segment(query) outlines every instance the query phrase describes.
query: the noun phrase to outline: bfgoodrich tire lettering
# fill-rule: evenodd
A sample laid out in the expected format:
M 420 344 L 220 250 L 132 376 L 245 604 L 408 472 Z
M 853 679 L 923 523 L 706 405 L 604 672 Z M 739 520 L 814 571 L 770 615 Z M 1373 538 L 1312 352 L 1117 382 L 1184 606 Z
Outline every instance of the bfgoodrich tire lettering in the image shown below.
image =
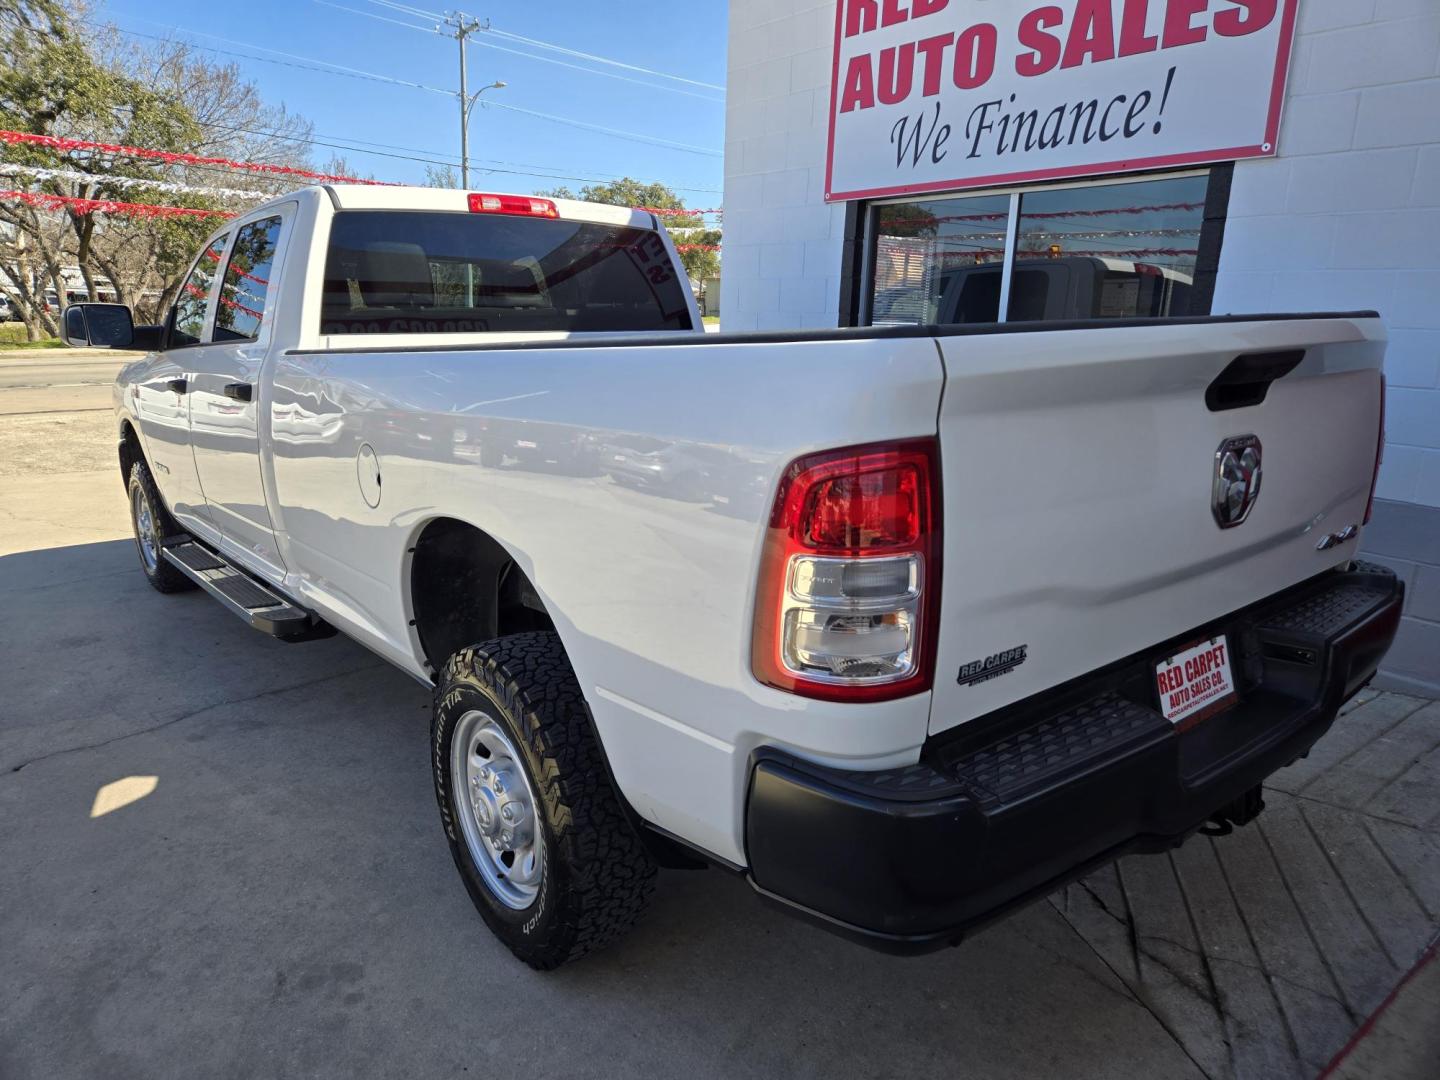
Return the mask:
M 608 944 L 633 926 L 644 910 L 653 888 L 656 866 L 612 789 L 585 708 L 581 692 L 556 634 L 539 632 L 514 635 L 460 650 L 446 664 L 437 682 L 432 729 L 432 770 L 442 822 L 453 859 L 471 897 L 490 929 L 521 959 L 537 969 L 551 969 Z M 543 831 L 544 867 L 538 890 L 531 904 L 519 910 L 494 894 L 467 843 L 459 815 L 472 813 L 467 792 L 453 790 L 452 743 L 461 719 L 480 711 L 505 727 L 539 802 L 535 824 Z

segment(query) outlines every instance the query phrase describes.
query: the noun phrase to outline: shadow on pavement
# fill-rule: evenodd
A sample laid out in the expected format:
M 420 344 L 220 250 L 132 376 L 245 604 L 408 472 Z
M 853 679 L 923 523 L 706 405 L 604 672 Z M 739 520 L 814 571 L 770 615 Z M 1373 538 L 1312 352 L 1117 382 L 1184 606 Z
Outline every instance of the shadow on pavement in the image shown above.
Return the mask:
M 764 908 L 741 881 L 717 871 L 663 874 L 654 909 L 639 931 L 613 949 L 550 976 L 522 967 L 489 936 L 456 878 L 439 831 L 428 767 L 428 691 L 343 638 L 290 646 L 259 636 L 199 594 L 160 596 L 138 574 L 129 540 L 0 557 L 0 820 L 23 824 L 0 832 L 0 926 L 8 977 L 0 981 L 0 1075 L 429 1075 L 466 1070 L 556 1076 L 878 1076 L 917 1070 L 987 1075 L 1196 1075 L 1188 1058 L 1047 905 L 1037 906 L 959 950 L 908 961 L 868 952 Z M 94 818 L 98 791 L 129 778 L 130 801 Z
M 1362 1004 L 1383 988 L 1394 952 L 1428 924 L 1426 884 L 1416 878 L 1408 923 L 1381 921 L 1401 900 L 1373 895 L 1345 847 L 1375 842 L 1367 858 L 1427 868 L 1427 850 L 1378 847 L 1407 839 L 1381 786 L 1361 789 L 1335 772 L 1430 738 L 1432 706 L 1381 696 L 1342 721 L 1334 755 L 1281 775 L 1264 828 L 1113 867 L 945 953 L 905 960 L 869 952 L 764 907 L 741 880 L 719 871 L 663 874 L 652 912 L 637 932 L 609 951 L 547 976 L 521 966 L 489 936 L 456 877 L 438 827 L 428 767 L 429 692 L 343 637 L 291 646 L 257 635 L 197 592 L 165 597 L 147 587 L 128 539 L 0 556 L 0 822 L 0 933 L 7 977 L 0 979 L 0 1075 L 414 1076 L 464 1072 L 556 1076 L 1199 1076 L 1293 1076 L 1306 1076 L 1344 1041 Z M 1355 825 L 1333 817 L 1348 791 L 1367 818 Z M 1344 875 L 1349 892 L 1327 891 L 1328 876 Z

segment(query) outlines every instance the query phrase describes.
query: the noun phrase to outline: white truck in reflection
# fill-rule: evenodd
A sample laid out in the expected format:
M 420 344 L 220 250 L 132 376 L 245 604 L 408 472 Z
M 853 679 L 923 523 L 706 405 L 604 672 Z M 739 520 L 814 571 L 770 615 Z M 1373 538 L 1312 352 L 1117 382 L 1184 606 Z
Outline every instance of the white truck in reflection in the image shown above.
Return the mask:
M 1193 276 L 1170 267 L 1106 257 L 1072 255 L 1049 258 L 1020 258 L 1014 261 L 1007 321 L 1088 319 L 1155 318 L 1189 313 Z M 940 272 L 934 294 L 912 283 L 880 290 L 872 301 L 872 323 L 878 325 L 993 323 L 1001 303 L 1003 271 L 1000 263 L 985 264 L 948 268 Z
M 766 334 L 705 334 L 671 240 L 649 212 L 531 197 L 389 187 L 315 187 L 264 204 L 226 224 L 206 244 L 164 325 L 138 327 L 119 305 L 73 304 L 63 320 L 71 344 L 146 348 L 115 384 L 115 430 L 142 571 L 160 593 L 199 588 L 255 629 L 296 643 L 340 631 L 434 690 L 428 756 L 444 839 L 479 914 L 517 957 L 549 969 L 616 938 L 641 916 L 660 867 L 723 867 L 780 907 L 879 947 L 912 952 L 954 943 L 997 916 L 1124 852 L 1172 848 L 1204 825 L 1232 829 L 1260 812 L 1260 782 L 1311 747 L 1376 669 L 1397 628 L 1403 588 L 1389 572 L 1356 561 L 1381 446 L 1383 329 L 1374 313 L 908 326 Z M 1086 289 L 1182 289 L 1183 281 L 1081 259 L 1018 268 L 1066 281 L 1066 304 Z M 966 292 L 998 281 L 979 273 L 947 280 L 945 319 L 964 315 Z

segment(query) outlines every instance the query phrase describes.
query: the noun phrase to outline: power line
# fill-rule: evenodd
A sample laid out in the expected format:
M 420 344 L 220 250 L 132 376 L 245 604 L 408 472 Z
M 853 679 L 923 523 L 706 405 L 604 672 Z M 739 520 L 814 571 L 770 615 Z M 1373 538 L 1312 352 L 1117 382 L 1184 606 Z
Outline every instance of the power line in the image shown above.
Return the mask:
M 426 27 L 355 8 L 332 2 L 332 0 L 313 0 L 317 4 L 410 29 L 423 33 L 431 34 L 435 32 L 433 27 Z
M 111 24 L 91 23 L 86 24 L 99 28 L 107 27 L 128 36 L 169 44 L 178 42 L 200 50 L 233 57 L 333 75 L 400 85 L 450 96 L 455 92 L 358 69 L 347 68 L 306 57 L 296 57 L 300 62 L 273 59 L 201 44 L 174 37 L 164 37 Z M 569 118 L 496 102 L 486 104 L 585 130 L 591 130 L 615 137 L 708 156 L 721 156 L 719 151 L 593 124 Z M 483 171 L 591 183 L 604 183 L 609 181 L 547 172 L 528 172 L 521 169 L 487 168 Z M 296 139 L 277 133 L 263 132 L 269 136 L 314 145 L 334 145 L 312 140 Z M 357 153 L 374 153 L 378 156 L 401 157 L 401 155 L 383 155 L 366 147 L 336 146 Z M 716 193 L 717 189 L 683 185 L 670 185 L 679 190 Z M 176 26 L 179 31 L 230 42 L 225 38 Z M 523 166 L 528 163 L 509 162 L 498 159 L 482 159 L 504 165 Z M 409 158 L 422 163 L 449 165 L 454 162 Z M 279 52 L 243 42 L 232 42 L 248 48 Z M 210 171 L 218 171 L 198 164 L 187 167 Z M 556 168 L 548 166 L 533 166 L 542 169 Z M 296 54 L 280 53 L 286 57 Z M 311 64 L 327 65 L 317 68 Z M 419 151 L 423 153 L 439 153 L 431 151 Z
M 723 104 L 725 99 L 674 86 L 666 86 L 616 73 L 601 71 L 560 60 L 513 49 L 477 38 L 471 38 L 472 44 L 541 62 L 553 64 L 593 75 L 605 77 L 652 89 L 679 94 L 716 104 Z
M 471 36 L 467 39 L 471 44 L 531 60 L 555 65 L 592 75 L 604 77 L 659 91 L 679 94 L 721 105 L 725 99 L 677 86 L 669 86 L 636 78 L 615 72 L 603 71 L 562 60 L 519 50 Z M 332 0 L 313 0 L 314 3 L 393 25 L 401 26 L 424 34 L 436 33 L 435 27 L 427 27 L 337 3 Z
M 498 108 L 583 129 L 592 130 L 617 137 L 624 138 L 701 155 L 719 157 L 723 156 L 721 151 L 677 142 L 587 123 L 560 116 L 519 107 L 493 100 L 482 102 L 482 108 Z
M 323 140 L 348 139 L 350 143 L 366 144 L 366 140 L 351 139 L 347 137 L 321 134 L 313 138 L 288 137 L 282 133 L 240 127 L 212 125 L 212 130 L 235 132 L 275 138 L 307 145 L 319 146 L 367 154 L 374 153 L 368 146 L 378 146 L 390 150 L 410 151 L 417 155 L 433 155 L 429 157 L 398 155 L 385 155 L 424 164 L 458 166 L 459 159 L 441 152 L 379 143 L 356 146 Z M 607 184 L 620 179 L 633 179 L 626 174 L 606 173 L 600 177 L 573 175 L 558 171 L 567 167 L 512 161 L 501 159 L 472 158 L 473 168 L 485 173 L 495 173 L 594 184 Z M 660 183 L 674 190 L 713 194 L 720 194 L 722 190 L 676 184 L 669 184 L 664 181 L 638 179 L 642 183 Z
M 405 151 L 415 155 L 428 155 L 424 157 L 412 157 L 406 159 L 423 163 L 442 164 L 458 164 L 458 159 L 444 152 L 408 146 L 382 143 L 375 141 L 311 131 L 308 136 L 294 136 L 281 132 L 250 128 L 236 125 L 212 124 L 203 125 L 212 131 L 244 133 L 308 145 L 324 146 L 369 153 L 371 147 L 397 151 Z M 346 144 L 360 144 L 359 147 L 321 140 L 340 140 Z
M 228 125 L 209 125 L 211 130 L 256 135 L 302 144 L 369 154 L 374 152 L 369 147 L 380 147 L 386 150 L 407 151 L 413 156 L 402 154 L 379 155 L 428 164 L 448 166 L 459 166 L 459 158 L 439 151 L 380 143 L 350 137 L 311 132 L 311 137 L 290 136 L 283 133 Z M 486 163 L 473 166 L 480 171 L 597 184 L 606 184 L 619 179 L 633 179 L 626 174 L 604 173 L 601 177 L 569 175 L 562 172 L 567 166 L 544 165 L 500 159 L 472 158 L 474 162 Z M 663 181 L 638 179 L 642 183 L 661 183 L 674 190 L 716 194 L 723 193 L 718 189 L 667 183 Z M 339 142 L 325 140 L 345 140 Z
M 328 62 L 310 60 L 306 57 L 307 62 L 288 61 L 253 55 L 187 41 L 177 38 L 150 34 L 110 24 L 113 29 L 125 35 L 165 43 L 181 42 L 193 48 L 222 55 L 294 68 L 324 74 L 341 76 L 404 86 L 453 96 L 453 92 L 410 81 L 354 69 L 343 69 L 333 65 L 320 67 Z M 216 37 L 202 32 L 185 30 L 185 32 L 207 37 Z M 245 47 L 269 51 L 260 46 L 238 43 Z
M 339 65 L 330 65 L 325 61 L 283 52 L 181 27 L 174 27 L 177 32 L 189 33 L 292 58 L 287 61 L 245 54 L 193 42 L 182 42 L 196 49 L 263 62 L 311 70 L 320 73 L 376 81 L 418 89 L 450 97 L 455 97 L 455 91 Z M 582 129 L 591 130 L 615 137 L 657 146 L 710 156 L 722 156 L 720 151 L 593 124 L 587 122 L 492 101 L 482 103 L 484 107 L 493 106 Z M 162 37 L 110 24 L 114 30 L 127 35 L 167 43 L 182 39 Z M 306 66 L 312 64 L 326 65 L 334 70 Z
M 393 77 L 285 51 L 227 38 L 223 36 L 176 26 L 174 30 L 222 42 L 231 45 L 273 54 L 290 60 L 316 64 L 339 73 L 394 83 L 441 94 L 452 95 L 452 91 L 409 80 Z M 116 26 L 124 32 L 134 33 Z
M 162 161 L 170 165 L 214 165 L 254 173 L 300 177 L 326 183 L 362 183 L 378 184 L 382 182 L 338 175 L 319 173 L 290 165 L 256 162 L 243 162 L 224 157 L 200 155 L 182 151 L 165 150 L 28 132 L 0 130 L 0 143 L 14 145 L 37 146 L 58 151 L 83 151 Z
M 486 30 L 493 34 L 526 44 L 601 63 L 645 74 L 673 80 L 708 89 L 724 92 L 725 87 L 621 61 L 611 58 L 574 49 L 564 46 L 487 26 Z M 374 5 L 426 19 L 444 21 L 445 15 L 390 0 L 365 0 Z
M 206 125 L 211 132 L 242 133 L 271 138 L 298 145 L 318 146 L 396 159 L 450 167 L 453 161 L 402 154 L 387 153 L 366 147 L 283 133 L 234 125 Z M 607 179 L 553 172 L 529 171 L 523 168 L 504 168 L 498 166 L 509 165 L 522 166 L 527 163 L 504 162 L 498 159 L 481 159 L 488 164 L 477 166 L 481 172 L 524 176 L 596 184 L 605 184 L 616 178 L 613 174 Z M 233 176 L 233 170 L 220 166 L 193 161 L 175 161 L 175 165 L 224 176 Z M 676 189 L 714 193 L 714 189 L 697 188 L 674 185 Z M 98 173 L 92 175 L 96 183 L 108 180 L 108 174 Z M 289 166 L 275 166 L 272 170 L 285 170 L 285 175 L 289 175 Z M 155 182 L 157 186 L 163 187 L 165 182 Z M 415 148 L 395 147 L 402 150 Z M 175 155 L 187 157 L 197 155 Z
M 536 47 L 548 49 L 572 56 L 610 65 L 637 72 L 674 80 L 696 86 L 724 92 L 725 87 L 627 63 L 602 56 L 573 49 L 564 46 L 490 27 L 489 32 L 505 38 Z
M 365 0 L 368 2 L 383 7 L 415 15 L 424 18 L 443 21 L 443 15 L 396 2 L 392 0 Z

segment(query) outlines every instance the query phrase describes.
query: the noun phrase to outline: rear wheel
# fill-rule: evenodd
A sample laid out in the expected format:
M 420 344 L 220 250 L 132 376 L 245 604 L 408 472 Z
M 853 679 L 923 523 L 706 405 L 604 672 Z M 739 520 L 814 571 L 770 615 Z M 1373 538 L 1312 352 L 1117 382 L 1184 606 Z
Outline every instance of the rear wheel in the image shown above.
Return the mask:
M 131 466 L 127 490 L 134 533 L 141 567 L 149 583 L 161 593 L 172 593 L 194 588 L 195 584 L 179 570 L 163 558 L 162 548 L 166 540 L 184 535 L 183 531 L 170 515 L 161 501 L 152 477 L 144 461 L 137 461 Z
M 447 663 L 437 683 L 432 734 L 432 771 L 443 824 L 455 864 L 475 905 L 491 930 L 521 959 L 537 969 L 551 969 L 612 942 L 639 920 L 653 888 L 656 866 L 610 784 L 577 683 L 556 634 L 541 632 L 514 635 L 458 651 Z

